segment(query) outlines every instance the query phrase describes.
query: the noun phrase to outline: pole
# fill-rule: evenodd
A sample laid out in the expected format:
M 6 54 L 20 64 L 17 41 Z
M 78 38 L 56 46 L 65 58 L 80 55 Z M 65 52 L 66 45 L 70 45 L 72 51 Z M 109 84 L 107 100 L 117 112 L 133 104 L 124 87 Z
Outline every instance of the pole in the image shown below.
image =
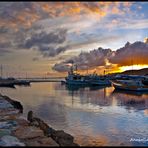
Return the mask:
M 26 80 L 27 78 L 27 71 L 26 73 Z
M 1 63 L 1 79 L 3 75 L 3 68 Z

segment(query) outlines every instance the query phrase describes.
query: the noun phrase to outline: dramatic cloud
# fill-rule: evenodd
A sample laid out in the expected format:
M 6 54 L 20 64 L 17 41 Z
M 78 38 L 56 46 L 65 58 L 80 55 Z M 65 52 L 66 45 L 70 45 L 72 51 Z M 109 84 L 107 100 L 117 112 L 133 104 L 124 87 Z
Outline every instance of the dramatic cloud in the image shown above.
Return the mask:
M 126 7 L 125 3 L 119 2 L 91 2 L 93 3 L 87 2 L 42 2 L 38 3 L 34 2 L 2 2 L 0 8 L 0 35 L 3 35 L 0 41 L 1 47 L 7 47 L 5 43 L 9 41 L 8 47 L 17 49 L 21 49 L 21 47 L 28 49 L 32 48 L 32 47 L 36 46 L 43 56 L 55 56 L 63 51 L 68 50 L 69 44 L 63 45 L 66 39 L 66 36 L 71 36 L 69 40 L 70 44 L 75 38 L 78 38 L 79 33 L 77 32 L 82 32 L 82 30 L 85 32 L 94 25 L 98 21 L 102 18 L 108 15 L 113 14 L 125 14 L 123 13 L 118 13 L 126 10 L 125 9 L 130 8 L 132 4 L 130 1 L 130 3 L 126 2 Z M 69 34 L 74 33 L 73 37 Z M 6 41 L 4 42 L 1 43 L 2 40 Z M 77 44 L 77 42 L 74 43 Z M 89 32 L 88 35 L 89 37 Z
M 114 64 L 118 64 L 118 66 L 128 66 L 134 64 L 132 65 L 137 64 L 148 64 L 148 56 L 147 58 L 148 52 L 148 44 L 143 42 L 138 41 L 136 42 L 132 44 L 131 45 L 128 41 L 123 48 L 118 49 L 115 53 L 115 55 L 109 58 L 110 62 Z
M 67 46 L 68 45 L 64 45 L 64 43 L 66 40 L 66 34 L 67 30 L 63 29 L 60 29 L 53 32 L 49 32 L 49 33 L 44 32 L 33 34 L 30 38 L 26 40 L 24 44 L 21 46 L 24 48 L 37 48 L 43 55 L 47 57 L 50 56 L 54 56 L 66 50 Z
M 75 57 L 70 58 L 70 59 L 60 63 L 55 64 L 53 68 L 54 70 L 59 71 L 66 71 L 70 68 L 69 64 L 73 62 L 74 63 L 77 65 L 79 70 L 88 70 L 86 69 L 96 68 L 100 66 L 104 66 L 106 68 L 114 68 L 115 65 L 119 67 L 122 66 L 128 66 L 134 64 L 147 64 L 148 66 L 148 57 L 147 59 L 148 51 L 148 44 L 143 42 L 136 42 L 132 44 L 131 45 L 128 41 L 125 46 L 115 51 L 110 50 L 112 49 L 108 49 L 98 48 L 97 50 L 93 50 L 89 52 L 82 53 L 79 55 Z
M 82 52 L 82 53 L 78 55 L 80 56 L 73 57 L 70 59 L 58 64 L 54 64 L 56 65 L 53 67 L 54 70 L 59 71 L 64 71 L 68 69 L 69 68 L 69 64 L 71 63 L 75 63 L 77 66 L 79 70 L 84 70 L 94 68 L 98 66 L 104 66 L 106 63 L 106 59 L 112 55 L 112 51 L 110 49 L 106 49 L 98 48 L 96 51 L 96 49 L 89 52 L 90 53 L 86 52 Z

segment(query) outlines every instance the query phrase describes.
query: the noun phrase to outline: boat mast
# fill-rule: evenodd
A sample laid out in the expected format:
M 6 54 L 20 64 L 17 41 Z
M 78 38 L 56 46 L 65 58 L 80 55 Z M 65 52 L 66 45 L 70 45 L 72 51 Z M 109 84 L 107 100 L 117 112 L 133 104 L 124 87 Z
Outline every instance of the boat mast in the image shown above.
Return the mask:
M 104 77 L 105 75 L 105 69 L 104 71 Z
M 3 75 L 3 68 L 1 63 L 1 79 Z

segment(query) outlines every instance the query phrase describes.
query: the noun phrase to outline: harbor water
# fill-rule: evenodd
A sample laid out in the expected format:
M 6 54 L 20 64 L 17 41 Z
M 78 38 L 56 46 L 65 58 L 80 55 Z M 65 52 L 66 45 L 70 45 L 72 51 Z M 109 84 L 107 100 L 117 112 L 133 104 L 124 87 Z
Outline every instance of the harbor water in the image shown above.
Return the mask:
M 74 136 L 75 142 L 82 146 L 126 146 L 148 146 L 148 93 L 143 93 L 123 91 L 115 91 L 113 87 L 71 87 L 63 85 L 59 82 L 41 82 L 39 83 L 31 83 L 31 86 L 26 87 L 22 86 L 16 86 L 16 88 L 8 88 L 0 87 L 0 92 L 2 95 L 6 95 L 15 100 L 20 101 L 24 108 L 23 112 L 25 117 L 26 117 L 29 110 L 33 111 L 35 115 L 43 119 L 47 123 L 56 129 L 63 130 L 68 133 Z

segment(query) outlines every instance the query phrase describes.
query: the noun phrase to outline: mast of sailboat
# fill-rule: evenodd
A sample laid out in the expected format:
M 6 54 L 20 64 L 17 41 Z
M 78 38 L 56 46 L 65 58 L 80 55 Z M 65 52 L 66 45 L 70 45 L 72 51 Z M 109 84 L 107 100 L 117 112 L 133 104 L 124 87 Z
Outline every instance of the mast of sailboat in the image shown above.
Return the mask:
M 1 63 L 1 79 L 3 75 L 3 68 Z

